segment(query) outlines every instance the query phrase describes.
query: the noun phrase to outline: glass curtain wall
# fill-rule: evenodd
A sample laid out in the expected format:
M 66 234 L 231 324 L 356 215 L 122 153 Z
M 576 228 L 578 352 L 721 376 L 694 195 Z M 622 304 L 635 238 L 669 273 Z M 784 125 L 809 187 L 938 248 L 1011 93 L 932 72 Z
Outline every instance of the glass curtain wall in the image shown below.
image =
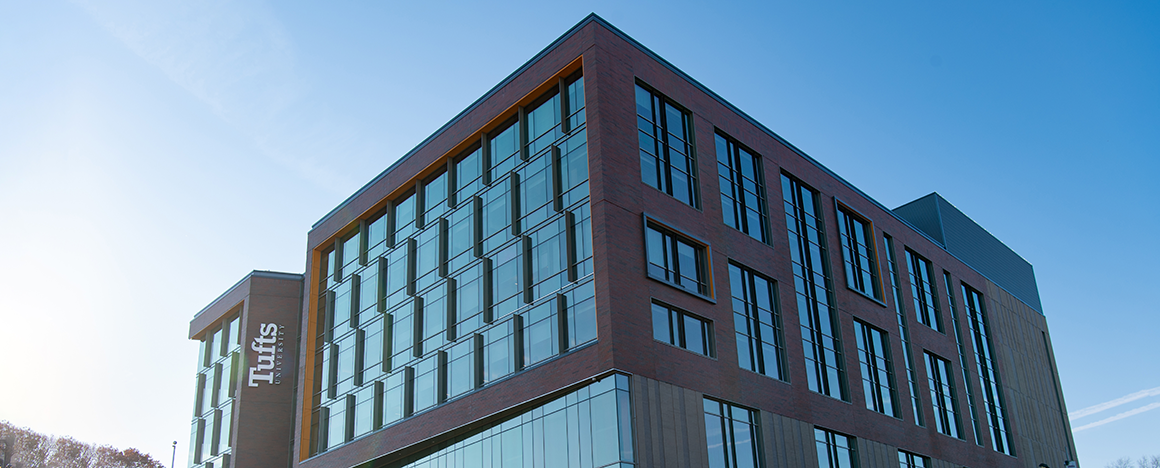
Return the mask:
M 510 419 L 496 423 L 487 428 L 406 461 L 386 465 L 391 468 L 536 468 L 543 467 L 580 468 L 633 467 L 632 436 L 629 377 L 617 373 Z
M 200 342 L 199 360 L 195 386 L 195 401 L 191 431 L 189 460 L 187 466 L 194 468 L 224 466 L 223 460 L 228 460 L 231 454 L 232 416 L 234 400 L 236 396 L 237 378 L 241 345 L 240 317 L 236 315 L 222 322 L 220 327 L 207 332 Z
M 451 160 L 436 174 L 422 180 L 321 252 L 315 336 L 310 453 L 317 454 L 478 389 L 595 340 L 596 335 L 583 78 L 578 72 L 522 109 L 498 129 L 482 135 L 480 142 Z

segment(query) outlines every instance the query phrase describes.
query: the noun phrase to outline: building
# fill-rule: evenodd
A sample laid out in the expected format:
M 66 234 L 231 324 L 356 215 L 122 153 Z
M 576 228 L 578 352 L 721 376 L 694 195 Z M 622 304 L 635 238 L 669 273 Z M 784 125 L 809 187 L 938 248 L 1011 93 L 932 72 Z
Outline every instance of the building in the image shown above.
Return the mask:
M 585 19 L 319 221 L 310 231 L 301 300 L 293 311 L 301 328 L 293 409 L 280 415 L 294 419 L 281 447 L 294 467 L 774 467 L 1009 467 L 1068 466 L 1076 456 L 1032 266 L 935 193 L 891 211 L 594 14 Z M 231 450 L 237 467 L 259 466 L 242 462 L 247 389 L 238 383 Z M 226 318 L 239 304 L 233 291 L 206 309 Z M 203 411 L 195 421 L 193 440 L 204 446 L 205 421 L 212 413 Z M 220 456 L 207 462 L 204 449 L 190 466 L 232 466 Z M 264 336 L 243 311 L 247 341 Z M 222 322 L 198 317 L 196 331 Z M 243 358 L 261 362 L 257 351 L 242 347 Z
M 261 271 L 253 271 L 199 312 L 190 323 L 189 339 L 200 340 L 188 466 L 222 467 L 284 468 L 290 464 L 289 435 L 292 431 L 294 418 L 294 379 L 297 374 L 299 325 L 296 313 L 302 301 L 303 275 Z

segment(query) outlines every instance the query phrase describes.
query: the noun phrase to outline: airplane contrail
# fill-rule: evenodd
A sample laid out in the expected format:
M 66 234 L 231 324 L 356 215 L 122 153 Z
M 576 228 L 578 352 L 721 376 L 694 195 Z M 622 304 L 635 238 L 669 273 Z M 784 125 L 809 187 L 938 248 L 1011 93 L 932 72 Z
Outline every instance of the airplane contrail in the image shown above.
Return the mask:
M 1160 386 L 1155 388 L 1143 390 L 1112 400 L 1075 411 L 1068 414 L 1070 419 L 1077 419 L 1141 399 L 1147 397 L 1160 395 Z
M 1141 413 L 1154 409 L 1160 408 L 1160 401 L 1131 410 L 1088 424 L 1073 429 L 1073 433 L 1103 425 Z

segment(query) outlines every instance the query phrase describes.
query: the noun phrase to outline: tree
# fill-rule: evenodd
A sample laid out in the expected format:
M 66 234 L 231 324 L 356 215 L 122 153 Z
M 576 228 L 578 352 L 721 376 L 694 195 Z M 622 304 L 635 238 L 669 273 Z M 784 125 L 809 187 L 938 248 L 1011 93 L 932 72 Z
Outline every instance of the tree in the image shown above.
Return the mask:
M 98 446 L 82 442 L 68 436 L 60 437 L 43 435 L 26 428 L 17 427 L 5 421 L 0 421 L 0 440 L 10 441 L 9 451 L 10 459 L 6 461 L 15 466 L 21 465 L 26 468 L 166 468 L 163 464 L 134 448 L 120 450 L 111 446 Z

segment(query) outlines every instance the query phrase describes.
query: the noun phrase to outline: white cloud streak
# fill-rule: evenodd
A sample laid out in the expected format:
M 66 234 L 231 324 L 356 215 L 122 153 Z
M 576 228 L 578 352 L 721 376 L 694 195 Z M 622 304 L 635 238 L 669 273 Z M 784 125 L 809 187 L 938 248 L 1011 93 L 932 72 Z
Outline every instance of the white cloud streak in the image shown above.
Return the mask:
M 1077 419 L 1097 413 L 1129 403 L 1145 398 L 1156 396 L 1160 396 L 1160 387 L 1156 387 L 1149 389 L 1143 390 L 1112 400 L 1075 411 L 1068 414 L 1070 419 Z M 1120 416 L 1118 415 L 1112 418 Z
M 312 91 L 311 74 L 300 68 L 293 37 L 263 0 L 224 1 L 214 0 L 191 2 L 131 0 L 115 2 L 75 0 L 110 34 L 143 60 L 160 70 L 167 78 L 207 106 L 214 115 L 250 139 L 261 153 L 320 187 L 339 193 L 348 193 L 358 183 L 328 167 L 336 156 L 366 151 L 365 131 L 358 123 L 330 113 L 326 102 L 320 102 Z
M 1073 433 L 1075 433 L 1092 428 L 1098 427 L 1112 422 L 1132 416 L 1155 409 L 1160 408 L 1160 402 L 1157 402 L 1137 408 L 1091 423 L 1073 429 Z

